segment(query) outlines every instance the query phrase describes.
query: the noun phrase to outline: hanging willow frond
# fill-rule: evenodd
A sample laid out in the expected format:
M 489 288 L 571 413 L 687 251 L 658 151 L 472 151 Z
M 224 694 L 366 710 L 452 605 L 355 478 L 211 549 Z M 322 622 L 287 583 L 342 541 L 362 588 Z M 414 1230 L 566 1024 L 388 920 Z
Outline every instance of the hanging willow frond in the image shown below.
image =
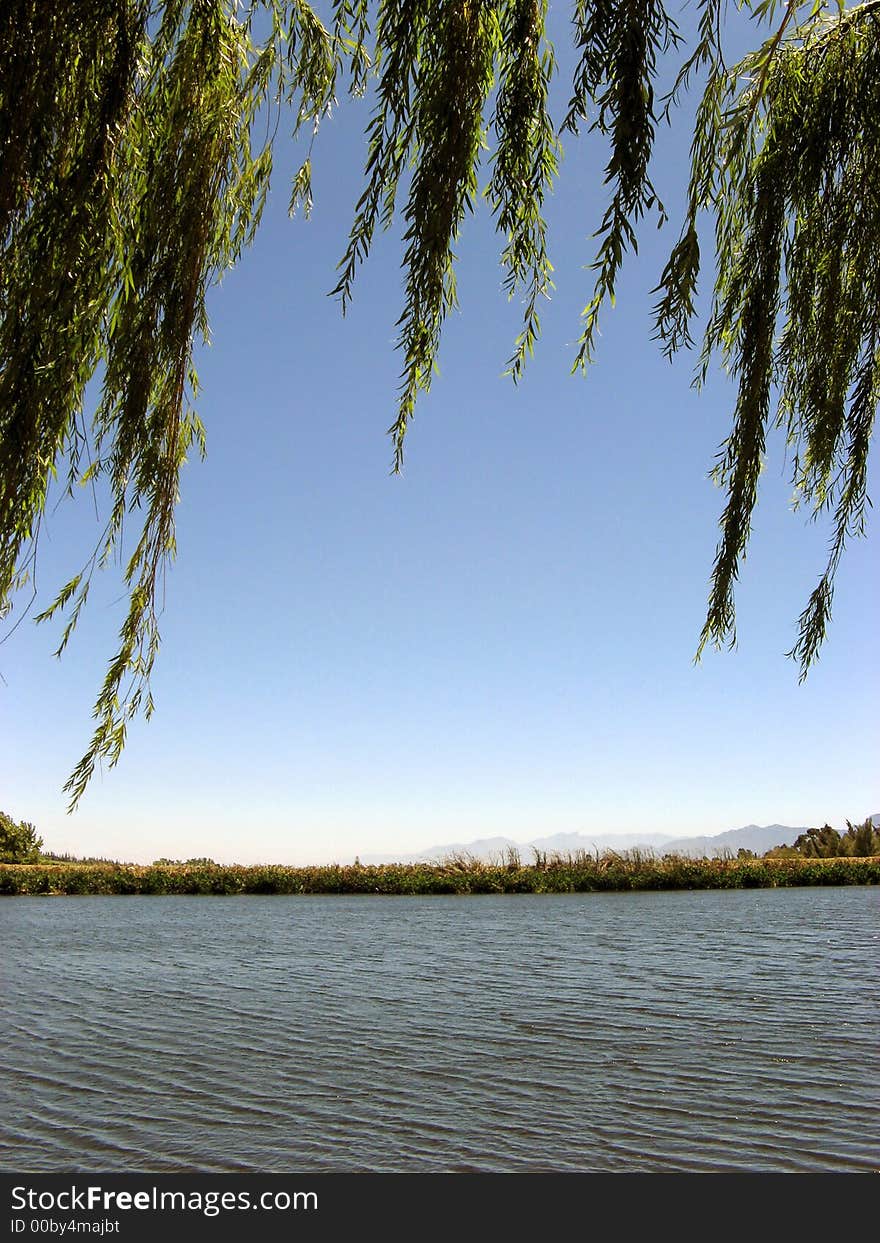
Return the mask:
M 584 369 L 593 359 L 600 310 L 606 301 L 614 302 L 617 277 L 627 249 L 637 252 L 636 223 L 656 204 L 662 224 L 666 214 L 648 175 L 657 119 L 654 109 L 657 57 L 682 41 L 661 0 L 576 0 L 575 25 L 582 56 L 574 77 L 574 90 L 563 127 L 576 134 L 580 120 L 588 118 L 591 108 L 598 112 L 590 128 L 610 137 L 612 152 L 604 180 L 615 188 L 597 235 L 601 240 L 594 267 L 598 273 L 592 298 L 582 313 L 583 325 L 573 369 Z
M 0 600 L 6 601 L 31 570 L 50 482 L 64 466 L 68 491 L 87 481 L 104 481 L 110 500 L 105 530 L 82 569 L 38 617 L 39 621 L 70 610 L 59 648 L 63 650 L 86 601 L 93 571 L 121 553 L 124 518 L 140 510 L 141 530 L 125 553 L 123 572 L 130 605 L 94 709 L 96 724 L 90 744 L 65 786 L 73 804 L 79 799 L 99 761 L 117 762 L 133 715 L 153 708 L 148 683 L 159 645 L 157 615 L 163 570 L 175 550 L 174 517 L 180 471 L 192 447 L 204 448 L 203 428 L 191 405 L 198 384 L 191 358 L 195 340 L 208 338 L 205 292 L 237 259 L 258 226 L 271 171 L 271 149 L 252 137 L 258 114 L 275 95 L 294 99 L 300 118 L 313 119 L 328 106 L 335 69 L 331 38 L 306 4 L 270 5 L 272 37 L 260 52 L 226 0 L 177 0 L 157 6 L 144 0 L 14 0 L 0 14 L 0 312 Z M 94 379 L 101 394 L 91 421 L 84 416 L 86 387 Z
M 714 303 L 703 349 L 703 372 L 717 354 L 739 383 L 734 426 L 712 475 L 727 493 L 707 615 L 699 646 L 735 642 L 734 586 L 747 543 L 770 420 L 784 428 L 793 452 L 795 503 L 834 512 L 828 563 L 799 621 L 798 638 L 791 651 L 803 678 L 816 656 L 830 621 L 834 574 L 848 536 L 863 533 L 868 452 L 880 390 L 880 193 L 875 170 L 880 166 L 880 5 L 872 2 L 825 21 L 818 14 L 788 42 L 781 37 L 792 6 L 774 37 L 726 76 L 727 102 L 713 156 L 714 175 L 692 180 L 690 232 L 697 209 L 708 208 L 716 217 L 716 271 Z M 666 288 L 657 327 L 673 349 L 681 337 L 694 285 L 690 269 L 666 272 Z
M 561 148 L 548 109 L 548 97 L 555 66 L 554 52 L 544 39 L 546 0 L 513 0 L 501 7 L 499 17 L 498 88 L 495 109 L 490 125 L 496 138 L 492 177 L 486 192 L 496 218 L 497 229 L 508 239 L 500 260 L 506 271 L 503 287 L 511 299 L 522 286 L 526 289 L 523 328 L 506 369 L 516 383 L 541 331 L 537 307 L 539 298 L 548 297 L 553 287 L 543 211 L 544 199 L 556 176 Z
M 543 206 L 557 175 L 560 149 L 549 106 L 555 59 L 546 35 L 545 0 L 324 0 L 251 0 L 7 0 L 0 8 L 0 617 L 33 571 L 48 490 L 56 478 L 72 494 L 88 482 L 108 506 L 101 538 L 39 618 L 64 617 L 60 653 L 84 610 L 94 570 L 119 557 L 130 602 L 117 648 L 95 705 L 95 734 L 66 787 L 75 804 L 99 761 L 117 762 L 132 715 L 153 710 L 148 681 L 158 649 L 162 575 L 175 546 L 173 514 L 186 455 L 204 447 L 192 350 L 208 336 L 207 292 L 240 257 L 260 223 L 281 116 L 312 139 L 344 80 L 352 94 L 371 94 L 364 184 L 334 290 L 345 312 L 377 227 L 389 227 L 402 200 L 404 304 L 397 326 L 403 373 L 392 435 L 396 471 L 418 395 L 429 388 L 444 323 L 456 303 L 455 249 L 465 217 L 485 197 L 499 231 L 503 290 L 523 296 L 523 325 L 507 369 L 516 381 L 540 334 L 539 303 L 553 288 Z M 696 116 L 684 224 L 657 288 L 656 333 L 668 355 L 692 343 L 700 269 L 699 218 L 714 217 L 715 285 L 699 375 L 717 358 L 739 384 L 733 424 L 713 474 L 727 494 L 701 647 L 735 640 L 734 586 L 748 540 L 768 431 L 776 423 L 791 442 L 796 500 L 833 521 L 828 563 L 801 619 L 793 654 L 806 674 L 830 619 L 834 576 L 847 538 L 864 530 L 867 460 L 880 388 L 880 0 L 824 16 L 825 0 L 745 0 L 756 21 L 776 24 L 765 43 L 730 70 L 723 59 L 723 0 L 700 0 L 696 41 L 670 79 L 660 59 L 680 47 L 681 37 L 662 0 L 571 0 L 577 59 L 563 130 L 575 136 L 583 122 L 608 140 L 608 204 L 596 233 L 595 287 L 584 312 L 575 368 L 593 358 L 601 308 L 613 299 L 622 261 L 637 248 L 639 220 L 659 202 L 650 176 L 655 130 L 699 73 L 706 77 Z M 291 211 L 312 201 L 312 145 L 292 175 Z M 655 105 L 660 68 L 673 90 Z M 490 172 L 482 197 L 477 184 L 484 150 Z
M 375 60 L 380 69 L 375 108 L 367 132 L 366 186 L 357 204 L 354 222 L 333 293 L 347 309 L 358 265 L 367 257 L 377 224 L 387 228 L 393 220 L 401 178 L 412 169 L 404 215 L 405 300 L 397 344 L 404 358 L 397 418 L 389 430 L 394 443 L 394 471 L 401 469 L 406 432 L 419 392 L 429 390 L 444 321 L 456 304 L 454 249 L 464 217 L 475 205 L 480 153 L 490 129 L 496 138 L 493 175 L 485 191 L 506 241 L 501 257 L 508 296 L 526 286 L 524 326 L 508 368 L 516 380 L 541 328 L 536 303 L 552 288 L 542 205 L 556 171 L 559 148 L 546 103 L 555 62 L 544 33 L 546 12 L 545 0 L 382 0 L 378 11 Z M 494 114 L 484 118 L 491 90 L 498 83 Z
M 477 188 L 477 162 L 483 134 L 483 112 L 493 79 L 493 56 L 497 48 L 498 26 L 492 6 L 479 0 L 451 0 L 446 4 L 433 6 L 422 37 L 412 122 L 412 159 L 415 166 L 404 211 L 405 308 L 398 322 L 398 345 L 404 356 L 398 413 L 391 430 L 397 471 L 402 463 L 404 437 L 420 390 L 428 390 L 445 317 L 457 304 L 453 247 L 466 212 L 472 211 Z

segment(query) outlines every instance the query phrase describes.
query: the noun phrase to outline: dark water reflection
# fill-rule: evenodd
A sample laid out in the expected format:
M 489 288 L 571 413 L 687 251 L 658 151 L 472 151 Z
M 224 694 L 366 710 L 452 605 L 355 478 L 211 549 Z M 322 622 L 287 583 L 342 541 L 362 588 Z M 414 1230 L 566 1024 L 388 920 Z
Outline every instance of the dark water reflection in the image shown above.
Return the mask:
M 870 1170 L 880 1167 L 880 1053 L 876 972 L 880 942 L 880 891 L 864 888 L 724 892 L 451 898 L 104 898 L 1 900 L 3 1024 L 0 1033 L 0 1160 L 5 1169 L 39 1171 L 503 1171 Z

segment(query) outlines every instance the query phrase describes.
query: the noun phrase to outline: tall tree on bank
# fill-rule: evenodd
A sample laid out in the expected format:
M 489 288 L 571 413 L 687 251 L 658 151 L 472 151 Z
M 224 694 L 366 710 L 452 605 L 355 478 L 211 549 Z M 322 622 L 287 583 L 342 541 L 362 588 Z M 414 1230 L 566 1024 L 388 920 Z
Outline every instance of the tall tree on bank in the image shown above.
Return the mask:
M 738 384 L 732 426 L 713 473 L 727 493 L 701 646 L 735 641 L 734 585 L 747 544 L 768 428 L 781 425 L 791 445 L 795 496 L 815 512 L 831 512 L 829 560 L 802 614 L 792 654 L 805 676 L 827 632 L 837 565 L 848 536 L 863 533 L 869 446 L 880 385 L 880 0 L 852 6 L 747 0 L 761 46 L 732 67 L 724 58 L 725 4 L 700 0 L 697 42 L 687 47 L 662 0 L 572 0 L 577 60 L 566 113 L 554 119 L 548 103 L 555 58 L 545 35 L 546 0 L 339 0 L 319 8 L 293 0 L 6 0 L 0 18 L 0 611 L 32 577 L 48 487 L 59 476 L 70 490 L 99 477 L 109 501 L 102 536 L 39 619 L 64 614 L 63 650 L 86 602 L 93 574 L 117 553 L 127 516 L 139 533 L 123 570 L 130 606 L 94 710 L 95 733 L 65 787 L 75 805 L 99 761 L 117 762 L 131 717 L 154 710 L 148 681 L 158 649 L 157 606 L 164 566 L 174 553 L 174 512 L 181 468 L 192 450 L 205 452 L 192 350 L 209 335 L 205 293 L 237 261 L 255 233 L 268 190 L 282 110 L 291 108 L 296 130 L 313 135 L 340 91 L 369 95 L 365 181 L 335 287 L 344 312 L 376 230 L 401 216 L 406 294 L 397 330 L 402 379 L 391 433 L 396 470 L 418 394 L 428 390 L 445 318 L 456 305 L 454 249 L 463 219 L 483 198 L 496 221 L 506 292 L 523 300 L 523 325 L 507 367 L 516 382 L 540 332 L 539 304 L 553 289 L 542 205 L 559 167 L 560 135 L 593 129 L 606 136 L 608 197 L 574 367 L 585 368 L 593 357 L 598 321 L 644 215 L 665 215 L 649 176 L 655 130 L 689 88 L 699 90 L 685 218 L 656 291 L 656 334 L 666 354 L 693 345 L 702 216 L 714 220 L 714 295 L 702 338 L 700 372 L 719 359 Z M 292 176 L 291 210 L 312 208 L 309 157 Z M 681 70 L 669 96 L 656 94 L 659 58 L 676 55 Z M 478 191 L 482 157 L 488 184 Z

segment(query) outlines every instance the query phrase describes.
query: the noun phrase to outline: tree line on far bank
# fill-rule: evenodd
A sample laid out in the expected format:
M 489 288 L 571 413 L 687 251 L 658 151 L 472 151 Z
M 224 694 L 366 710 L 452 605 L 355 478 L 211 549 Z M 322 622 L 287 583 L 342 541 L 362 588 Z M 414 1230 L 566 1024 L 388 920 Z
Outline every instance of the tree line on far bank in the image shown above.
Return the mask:
M 32 823 L 25 821 L 17 822 L 5 812 L 0 811 L 0 862 L 9 863 L 36 863 L 42 861 L 44 857 L 41 853 L 43 844 L 43 840 Z
M 811 828 L 797 838 L 792 846 L 785 845 L 771 849 L 763 856 L 771 858 L 802 856 L 812 858 L 853 857 L 867 857 L 880 854 L 880 827 L 874 825 L 871 817 L 856 826 L 847 820 L 847 830 L 842 834 L 826 823 L 820 828 Z
M 846 820 L 847 830 L 842 834 L 826 823 L 820 828 L 811 828 L 799 836 L 792 845 L 778 846 L 764 853 L 763 858 L 804 857 L 808 858 L 867 857 L 880 855 L 880 828 L 870 817 L 857 826 Z M 111 862 L 110 860 L 78 859 L 68 854 L 61 855 L 42 851 L 43 841 L 32 823 L 25 821 L 17 822 L 5 812 L 0 811 L 0 863 L 81 862 Z M 186 861 L 163 858 L 155 861 L 154 866 L 186 865 L 213 865 L 214 861 L 206 858 L 190 859 Z M 736 857 L 743 859 L 762 857 L 753 852 L 741 849 Z

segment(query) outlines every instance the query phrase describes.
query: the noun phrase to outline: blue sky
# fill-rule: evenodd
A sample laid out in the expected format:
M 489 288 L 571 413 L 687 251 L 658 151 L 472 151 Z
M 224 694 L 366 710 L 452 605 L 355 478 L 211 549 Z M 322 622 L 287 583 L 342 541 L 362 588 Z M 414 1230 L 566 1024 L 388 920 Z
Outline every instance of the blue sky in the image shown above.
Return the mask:
M 772 439 L 751 546 L 737 593 L 739 647 L 694 663 L 723 498 L 707 477 L 733 407 L 731 386 L 717 375 L 702 396 L 690 389 L 692 358 L 668 365 L 650 339 L 650 296 L 673 238 L 689 137 L 683 125 L 659 137 L 656 179 L 674 220 L 662 233 L 649 224 L 622 280 L 616 310 L 606 310 L 597 361 L 586 378 L 569 375 L 580 312 L 590 293 L 591 234 L 606 202 L 597 147 L 568 139 L 559 185 L 548 207 L 556 285 L 538 352 L 519 388 L 500 376 L 518 328 L 518 308 L 500 293 L 499 244 L 485 210 L 468 221 L 458 250 L 461 309 L 446 326 L 438 375 L 410 430 L 404 476 L 389 476 L 398 359 L 392 348 L 401 299 L 399 231 L 379 237 L 346 320 L 328 294 L 361 184 L 363 109 L 344 108 L 321 132 L 315 158 L 315 211 L 310 223 L 286 216 L 288 148 L 279 147 L 274 191 L 256 244 L 211 298 L 213 345 L 198 358 L 209 458 L 186 467 L 178 518 L 179 557 L 168 577 L 153 722 L 133 727 L 120 765 L 96 778 L 72 817 L 60 788 L 90 734 L 90 709 L 123 614 L 119 579 L 106 572 L 62 661 L 51 659 L 57 632 L 25 621 L 0 649 L 3 745 L 0 754 L 0 806 L 37 824 L 50 848 L 142 860 L 207 854 L 219 860 L 331 861 L 499 834 L 522 840 L 559 831 L 713 833 L 746 823 L 838 824 L 879 810 L 875 540 L 854 541 L 838 574 L 831 638 L 804 686 L 789 659 L 796 619 L 823 565 L 828 529 L 793 512 L 783 444 Z M 96 530 L 86 495 L 50 515 L 39 567 L 40 603 L 77 568 Z

